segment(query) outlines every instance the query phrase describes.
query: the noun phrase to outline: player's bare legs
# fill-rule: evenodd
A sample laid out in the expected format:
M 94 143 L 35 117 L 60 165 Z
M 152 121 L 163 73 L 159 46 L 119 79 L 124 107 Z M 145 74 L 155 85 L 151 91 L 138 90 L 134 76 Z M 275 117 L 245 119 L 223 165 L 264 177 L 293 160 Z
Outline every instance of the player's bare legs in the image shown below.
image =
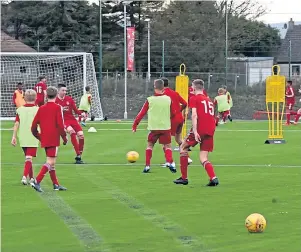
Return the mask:
M 38 175 L 37 176 L 35 181 L 31 183 L 32 187 L 37 191 L 39 192 L 43 192 L 40 186 L 40 184 L 44 178 L 47 173 L 49 172 L 51 180 L 52 180 L 54 190 L 58 190 L 63 191 L 67 190 L 66 188 L 60 185 L 56 176 L 55 165 L 56 161 L 56 157 L 47 157 L 46 160 L 46 162 L 42 167 Z
M 206 185 L 209 186 L 216 186 L 220 183 L 219 182 L 215 174 L 213 166 L 208 159 L 208 151 L 205 151 L 201 150 L 200 153 L 199 158 L 200 156 L 200 161 L 205 169 L 210 180 L 210 182 Z
M 154 145 L 152 142 L 148 142 L 147 145 L 147 147 L 145 153 L 145 167 L 143 171 L 143 173 L 148 173 L 150 171 L 150 167 L 152 155 L 152 153 Z
M 300 108 L 297 112 L 295 119 L 294 124 L 297 125 L 300 117 L 301 117 L 301 110 Z

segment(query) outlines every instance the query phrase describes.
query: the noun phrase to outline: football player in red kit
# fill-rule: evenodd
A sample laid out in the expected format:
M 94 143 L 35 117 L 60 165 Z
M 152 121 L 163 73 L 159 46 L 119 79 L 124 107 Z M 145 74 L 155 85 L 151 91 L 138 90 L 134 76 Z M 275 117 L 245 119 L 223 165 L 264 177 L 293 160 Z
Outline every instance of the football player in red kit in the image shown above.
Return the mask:
M 297 114 L 294 110 L 293 112 L 293 108 L 295 104 L 295 95 L 292 83 L 293 82 L 289 80 L 288 82 L 287 80 L 286 94 L 285 92 L 286 98 L 286 119 L 287 117 L 286 125 L 290 125 L 290 121 L 291 115 L 295 115 Z
M 191 85 L 188 89 L 188 101 L 189 101 L 191 97 L 195 96 L 195 94 L 192 86 Z M 205 89 L 203 89 L 203 95 L 207 97 L 208 97 L 208 95 Z
M 301 116 L 301 107 L 299 110 L 298 108 L 297 115 L 296 113 L 294 124 L 297 125 L 299 120 Z M 299 93 L 301 93 L 301 87 L 299 90 Z M 300 101 L 301 103 L 301 98 Z
M 208 159 L 208 153 L 213 151 L 213 147 L 214 143 L 213 139 L 215 130 L 215 118 L 214 105 L 210 98 L 204 95 L 203 92 L 204 84 L 203 80 L 198 79 L 193 81 L 192 85 L 194 90 L 195 96 L 191 97 L 190 104 L 189 104 L 192 109 L 192 122 L 193 126 L 192 130 L 185 139 L 180 148 L 180 160 L 181 172 L 182 176 L 178 179 L 174 180 L 174 184 L 180 184 L 187 185 L 188 183 L 187 173 L 188 163 L 188 150 L 190 146 L 196 146 L 198 143 L 200 146 L 200 160 L 208 175 L 210 180 L 207 186 L 217 186 L 219 183 L 218 179 L 215 174 L 214 169 L 212 165 Z
M 67 88 L 65 84 L 59 84 L 58 87 L 58 95 L 56 99 L 56 103 L 62 106 L 63 110 L 64 121 L 65 127 L 67 131 L 70 135 L 72 144 L 74 148 L 76 154 L 75 161 L 76 159 L 76 164 L 82 164 L 83 162 L 81 157 L 83 152 L 84 146 L 84 136 L 83 131 L 80 125 L 76 119 L 73 114 L 73 111 L 78 115 L 84 116 L 84 114 L 79 111 L 76 106 L 75 102 L 72 98 L 72 97 L 66 95 L 67 91 Z
M 45 104 L 46 96 L 47 96 L 46 92 L 47 88 L 46 81 L 47 81 L 45 76 L 40 76 L 39 79 L 40 80 L 35 86 L 35 88 L 34 88 L 37 94 L 36 103 L 37 106 L 39 107 Z
M 163 80 L 164 84 L 164 94 L 170 97 L 171 99 L 171 106 L 173 107 L 173 111 L 175 111 L 175 115 L 171 118 L 171 135 L 175 137 L 175 139 L 176 143 L 180 146 L 182 143 L 182 129 L 184 124 L 184 120 L 183 111 L 187 107 L 187 103 L 179 94 L 179 93 L 169 88 L 169 82 L 167 78 L 164 77 L 160 79 Z M 166 167 L 167 165 L 167 161 L 166 163 L 162 165 L 162 167 Z M 192 162 L 191 159 L 190 162 Z
M 31 130 L 32 134 L 41 142 L 41 147 L 45 148 L 46 156 L 46 163 L 42 167 L 40 171 L 35 180 L 31 182 L 31 186 L 38 192 L 42 192 L 40 185 L 45 175 L 49 172 L 53 185 L 53 189 L 59 191 L 63 191 L 68 190 L 59 184 L 56 174 L 55 166 L 58 150 L 59 145 L 60 147 L 60 137 L 62 137 L 64 146 L 67 142 L 67 139 L 63 119 L 62 110 L 61 106 L 55 104 L 56 95 L 58 91 L 55 87 L 49 87 L 46 91 L 48 102 L 44 105 L 39 108 L 36 114 L 32 123 Z

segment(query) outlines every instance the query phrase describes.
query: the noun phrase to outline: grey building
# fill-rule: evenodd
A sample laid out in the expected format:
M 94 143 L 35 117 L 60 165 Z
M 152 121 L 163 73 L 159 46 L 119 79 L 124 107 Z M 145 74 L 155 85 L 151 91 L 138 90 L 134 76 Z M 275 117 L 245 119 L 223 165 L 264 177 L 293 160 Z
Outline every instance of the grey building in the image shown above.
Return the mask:
M 282 42 L 277 58 L 277 62 L 280 66 L 281 70 L 281 73 L 286 76 L 289 76 L 289 73 L 293 78 L 297 79 L 300 78 L 301 74 L 301 25 L 295 25 L 294 21 L 291 19 L 288 23 L 286 36 L 285 37 Z M 289 64 L 291 64 L 290 68 Z

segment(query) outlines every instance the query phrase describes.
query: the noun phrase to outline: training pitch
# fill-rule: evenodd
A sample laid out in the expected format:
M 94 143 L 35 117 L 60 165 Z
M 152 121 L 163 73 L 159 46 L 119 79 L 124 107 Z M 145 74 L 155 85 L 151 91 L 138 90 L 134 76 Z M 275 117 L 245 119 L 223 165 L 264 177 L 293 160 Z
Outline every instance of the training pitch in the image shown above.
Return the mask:
M 208 182 L 207 175 L 198 160 L 198 147 L 193 149 L 191 156 L 194 162 L 188 169 L 189 186 L 174 185 L 172 181 L 180 176 L 179 153 L 173 152 L 178 172 L 174 175 L 166 168 L 161 168 L 159 164 L 165 162 L 161 146 L 155 146 L 150 174 L 142 174 L 147 132 L 145 123 L 140 124 L 135 135 L 131 130 L 131 122 L 108 122 L 88 124 L 85 129 L 85 151 L 83 157 L 85 165 L 74 165 L 74 152 L 70 142 L 65 146 L 60 147 L 56 169 L 60 183 L 69 189 L 65 192 L 54 191 L 48 174 L 42 183 L 43 193 L 38 193 L 29 186 L 20 185 L 24 159 L 22 149 L 10 146 L 13 122 L 2 122 L 1 128 L 2 222 L 2 252 L 31 252 L 35 250 L 45 252 L 197 252 L 241 252 L 246 251 L 269 252 L 300 252 L 301 220 L 301 168 L 300 155 L 301 125 L 285 127 L 284 137 L 287 143 L 282 145 L 264 145 L 267 138 L 267 122 L 247 121 L 238 121 L 218 126 L 215 137 L 215 149 L 210 158 L 220 182 L 219 187 L 209 188 L 203 186 Z M 260 212 L 267 219 L 267 228 L 263 234 L 249 234 L 244 226 L 245 219 L 250 213 Z M 45 160 L 45 152 L 39 148 L 38 156 L 34 161 L 34 170 L 36 175 Z M 126 164 L 126 153 L 132 150 L 139 152 L 140 158 L 136 164 Z M 97 133 L 86 132 L 91 125 L 97 129 Z

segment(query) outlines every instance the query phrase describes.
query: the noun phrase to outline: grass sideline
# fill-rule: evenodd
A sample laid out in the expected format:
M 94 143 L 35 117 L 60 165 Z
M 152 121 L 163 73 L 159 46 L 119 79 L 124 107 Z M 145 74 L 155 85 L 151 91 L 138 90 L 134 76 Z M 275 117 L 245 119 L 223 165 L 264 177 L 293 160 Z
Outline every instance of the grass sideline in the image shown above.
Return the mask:
M 199 165 L 197 147 L 191 153 L 194 163 L 189 169 L 190 184 L 186 187 L 174 185 L 171 181 L 180 175 L 158 166 L 163 160 L 162 148 L 156 145 L 153 157 L 152 173 L 142 175 L 146 134 L 146 123 L 139 125 L 137 133 L 132 134 L 130 122 L 124 123 L 107 122 L 89 124 L 85 131 L 86 144 L 84 158 L 87 164 L 78 166 L 73 164 L 74 155 L 71 143 L 60 148 L 57 169 L 58 177 L 62 184 L 68 188 L 68 192 L 52 192 L 49 176 L 44 179 L 42 187 L 47 193 L 46 197 L 37 193 L 31 188 L 20 184 L 24 158 L 21 149 L 10 146 L 12 122 L 1 122 L 2 242 L 1 252 L 30 252 L 35 248 L 45 252 L 109 252 L 130 252 L 135 251 L 155 252 L 185 251 L 202 252 L 209 251 L 226 252 L 259 251 L 296 252 L 300 251 L 299 240 L 301 233 L 301 216 L 300 182 L 301 176 L 300 151 L 301 125 L 285 128 L 286 145 L 264 145 L 267 135 L 267 122 L 235 122 L 217 127 L 215 141 L 215 150 L 210 157 L 221 183 L 218 188 L 206 188 L 207 177 L 203 168 Z M 267 218 L 267 231 L 262 234 L 248 234 L 244 226 L 244 219 L 252 212 L 259 212 Z M 126 164 L 125 155 L 130 149 L 140 152 L 140 160 L 134 165 Z M 45 159 L 44 151 L 39 149 L 35 164 L 42 164 Z M 96 127 L 98 133 L 86 133 L 88 126 Z M 179 154 L 174 152 L 174 160 L 179 164 Z M 39 165 L 35 165 L 35 173 L 40 169 Z

